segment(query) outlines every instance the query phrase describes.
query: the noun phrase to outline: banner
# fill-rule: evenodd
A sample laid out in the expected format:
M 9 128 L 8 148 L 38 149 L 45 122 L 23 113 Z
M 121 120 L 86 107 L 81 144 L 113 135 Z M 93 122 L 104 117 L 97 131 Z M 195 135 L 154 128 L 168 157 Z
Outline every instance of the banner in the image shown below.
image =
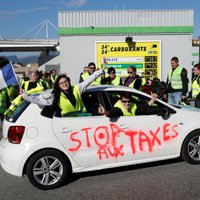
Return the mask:
M 108 62 L 108 67 L 114 67 L 116 71 L 116 74 L 122 77 L 128 76 L 127 75 L 127 70 L 128 66 L 132 66 L 136 67 L 137 71 L 137 74 L 141 75 L 140 74 L 141 72 L 145 72 L 145 77 L 150 77 L 152 74 L 159 78 L 160 78 L 161 74 L 161 42 L 159 41 L 136 41 L 132 42 L 96 42 L 96 56 L 97 62 L 96 60 L 97 66 L 98 68 L 102 68 L 103 59 L 105 58 Z
M 14 85 L 18 84 L 18 81 L 13 68 L 12 63 L 5 59 L 5 57 L 1 57 L 0 60 L 0 89 L 3 88 L 8 87 L 6 86 Z

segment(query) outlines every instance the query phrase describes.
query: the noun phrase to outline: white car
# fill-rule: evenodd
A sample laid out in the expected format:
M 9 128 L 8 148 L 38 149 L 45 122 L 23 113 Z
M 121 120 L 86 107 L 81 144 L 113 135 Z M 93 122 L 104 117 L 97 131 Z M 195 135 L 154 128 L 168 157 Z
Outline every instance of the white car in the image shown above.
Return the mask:
M 158 112 L 153 114 L 133 116 L 122 116 L 118 118 L 109 118 L 98 114 L 97 110 L 99 103 L 106 107 L 106 110 L 110 110 L 119 98 L 121 92 L 125 91 L 131 93 L 133 101 L 138 104 L 145 101 L 149 101 L 151 97 L 145 93 L 126 87 L 121 86 L 117 87 L 113 86 L 98 86 L 88 88 L 82 97 L 87 112 L 79 113 L 79 117 L 72 117 L 70 116 L 61 118 L 44 115 L 46 107 L 40 107 L 36 104 L 30 103 L 25 101 L 12 113 L 5 118 L 3 122 L 3 137 L 0 143 L 0 162 L 3 169 L 9 173 L 18 176 L 27 175 L 31 183 L 35 186 L 41 189 L 51 189 L 61 186 L 69 178 L 72 173 L 88 171 L 156 161 L 174 158 L 181 156 L 185 161 L 195 164 L 200 164 L 200 125 L 199 120 L 200 114 L 199 109 L 187 109 L 172 106 L 160 100 L 156 100 L 154 105 Z

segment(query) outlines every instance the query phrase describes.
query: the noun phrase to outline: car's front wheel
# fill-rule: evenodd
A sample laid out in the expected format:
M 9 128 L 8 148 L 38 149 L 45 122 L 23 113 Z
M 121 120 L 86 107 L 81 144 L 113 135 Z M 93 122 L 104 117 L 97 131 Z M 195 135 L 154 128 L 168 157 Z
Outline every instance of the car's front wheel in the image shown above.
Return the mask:
M 200 130 L 196 130 L 196 131 L 191 132 L 186 138 L 184 141 L 182 146 L 182 150 L 181 155 L 183 159 L 184 160 L 189 163 L 196 164 L 200 164 Z
M 41 189 L 46 190 L 55 188 L 59 187 L 64 184 L 64 183 L 71 174 L 71 168 L 70 168 L 68 160 L 59 152 L 51 149 L 52 150 L 44 150 L 38 153 L 31 158 L 27 166 L 27 175 L 29 179 L 30 182 L 35 186 Z

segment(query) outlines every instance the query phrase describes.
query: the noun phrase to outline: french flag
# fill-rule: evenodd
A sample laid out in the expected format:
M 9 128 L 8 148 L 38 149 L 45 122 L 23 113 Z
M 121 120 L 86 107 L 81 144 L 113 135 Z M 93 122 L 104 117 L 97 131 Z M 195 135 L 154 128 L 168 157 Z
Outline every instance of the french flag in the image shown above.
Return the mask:
M 0 57 L 0 89 L 3 88 L 8 87 L 6 86 L 14 85 L 18 84 L 18 81 L 15 73 L 11 62 L 5 57 Z

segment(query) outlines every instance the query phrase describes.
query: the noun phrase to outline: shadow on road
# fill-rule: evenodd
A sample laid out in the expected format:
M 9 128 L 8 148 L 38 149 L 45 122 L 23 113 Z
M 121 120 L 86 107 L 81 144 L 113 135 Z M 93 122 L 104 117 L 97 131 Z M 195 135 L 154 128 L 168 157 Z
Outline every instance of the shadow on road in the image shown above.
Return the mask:
M 66 185 L 70 183 L 74 182 L 82 178 L 87 177 L 95 176 L 100 175 L 111 174 L 115 173 L 128 171 L 133 170 L 135 170 L 143 168 L 150 168 L 165 165 L 181 162 L 183 162 L 182 158 L 178 157 L 180 158 L 172 159 L 170 159 L 162 161 L 153 162 L 142 164 L 130 165 L 128 166 L 118 167 L 107 169 L 99 170 L 88 172 L 74 173 L 72 176 L 70 181 L 67 181 L 69 182 L 64 185 Z

